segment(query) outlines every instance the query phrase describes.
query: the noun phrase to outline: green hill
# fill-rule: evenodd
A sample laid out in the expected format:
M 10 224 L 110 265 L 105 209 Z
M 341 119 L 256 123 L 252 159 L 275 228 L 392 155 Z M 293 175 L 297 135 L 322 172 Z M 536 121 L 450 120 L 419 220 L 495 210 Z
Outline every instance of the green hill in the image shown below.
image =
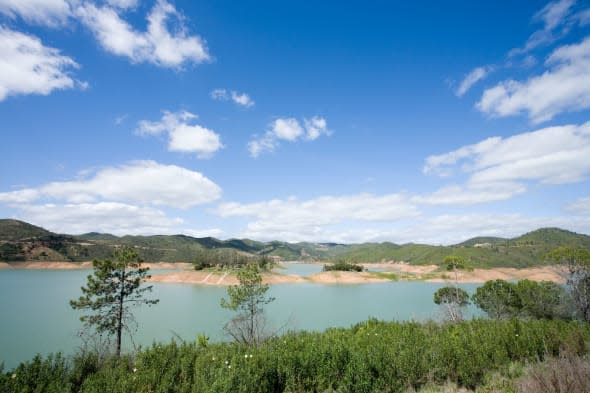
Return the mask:
M 447 246 L 436 246 L 420 244 L 407 244 L 399 246 L 390 243 L 354 245 L 349 249 L 338 255 L 354 262 L 375 262 L 387 260 L 404 261 L 413 264 L 441 264 L 445 256 L 450 255 L 463 256 L 472 267 L 526 267 L 546 264 L 545 255 L 550 251 L 560 246 L 566 246 L 590 248 L 590 236 L 556 228 L 542 228 L 512 239 L 506 239 L 494 237 L 477 237 L 455 245 Z
M 250 255 L 266 255 L 278 257 L 284 260 L 329 260 L 340 258 L 356 263 L 365 263 L 387 261 L 403 261 L 413 264 L 441 264 L 446 255 L 461 255 L 473 267 L 524 267 L 544 264 L 546 253 L 559 246 L 569 246 L 590 248 L 590 236 L 555 228 L 543 228 L 512 239 L 493 237 L 476 237 L 455 245 L 439 246 L 412 243 L 400 245 L 389 242 L 356 244 L 318 243 L 303 242 L 291 243 L 278 241 L 262 242 L 246 239 L 236 239 L 222 240 L 211 237 L 199 238 L 184 235 L 118 236 L 93 232 L 78 236 L 56 234 L 39 227 L 18 220 L 4 219 L 0 221 L 0 261 L 85 261 L 110 257 L 116 247 L 127 245 L 135 248 L 143 259 L 148 262 L 192 262 L 197 255 L 204 250 L 216 251 L 229 250 Z
M 10 219 L 0 219 L 0 241 L 18 241 L 24 239 L 48 235 L 52 233 L 40 227 L 29 224 L 18 220 Z

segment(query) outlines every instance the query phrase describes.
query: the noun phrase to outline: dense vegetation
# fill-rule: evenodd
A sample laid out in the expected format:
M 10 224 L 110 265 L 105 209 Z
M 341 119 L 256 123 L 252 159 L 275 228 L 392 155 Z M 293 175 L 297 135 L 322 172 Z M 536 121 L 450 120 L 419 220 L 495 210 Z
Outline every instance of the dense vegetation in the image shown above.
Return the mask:
M 472 297 L 473 303 L 487 313 L 489 317 L 497 319 L 518 317 L 522 318 L 571 319 L 577 314 L 570 295 L 563 287 L 551 282 L 536 282 L 524 279 L 516 283 L 499 280 L 488 281 L 482 286 L 478 288 Z
M 551 250 L 560 246 L 590 248 L 590 236 L 575 233 L 555 228 L 540 229 L 513 239 L 486 237 L 474 238 L 453 246 L 436 246 L 420 244 L 367 243 L 347 245 L 331 243 L 313 243 L 259 242 L 247 239 L 220 240 L 213 238 L 195 238 L 183 235 L 161 236 L 127 236 L 119 237 L 107 234 L 90 233 L 78 236 L 59 235 L 20 221 L 0 219 L 0 246 L 8 244 L 0 256 L 0 261 L 36 260 L 41 261 L 84 261 L 109 258 L 116 247 L 121 245 L 134 247 L 145 262 L 193 262 L 196 254 L 203 251 L 232 251 L 251 256 L 267 255 L 288 260 L 329 260 L 341 257 L 352 263 L 379 262 L 385 260 L 405 261 L 414 264 L 425 264 L 440 263 L 447 254 L 461 256 L 471 267 L 523 267 L 551 263 L 543 257 Z
M 361 265 L 351 263 L 341 260 L 339 260 L 335 262 L 330 264 L 324 264 L 323 267 L 323 271 L 346 271 L 359 272 L 363 271 L 363 266 Z
M 490 372 L 506 369 L 515 362 L 540 360 L 566 352 L 580 355 L 586 353 L 590 332 L 589 324 L 548 320 L 508 321 L 477 320 L 447 325 L 387 322 L 370 320 L 347 329 L 330 329 L 321 333 L 292 333 L 271 339 L 256 347 L 234 344 L 201 345 L 194 343 L 156 345 L 120 362 L 113 360 L 101 363 L 93 353 L 76 357 L 70 362 L 59 356 L 38 357 L 0 376 L 0 392 L 36 391 L 65 392 L 311 392 L 335 391 L 358 392 L 403 392 L 408 388 L 419 388 L 428 383 L 443 383 L 449 381 L 472 388 L 482 384 Z

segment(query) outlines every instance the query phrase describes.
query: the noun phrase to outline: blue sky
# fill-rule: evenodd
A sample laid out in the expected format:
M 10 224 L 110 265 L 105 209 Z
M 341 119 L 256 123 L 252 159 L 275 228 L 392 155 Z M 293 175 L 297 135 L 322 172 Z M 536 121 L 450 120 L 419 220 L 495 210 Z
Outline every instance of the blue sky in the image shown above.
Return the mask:
M 184 234 L 222 238 L 245 237 L 262 240 L 359 242 L 380 241 L 450 244 L 478 235 L 514 236 L 546 225 L 590 234 L 590 3 L 581 0 L 472 2 L 343 2 L 71 0 L 0 0 L 0 157 L 0 216 L 25 220 L 58 232 L 77 234 L 94 231 L 122 234 Z

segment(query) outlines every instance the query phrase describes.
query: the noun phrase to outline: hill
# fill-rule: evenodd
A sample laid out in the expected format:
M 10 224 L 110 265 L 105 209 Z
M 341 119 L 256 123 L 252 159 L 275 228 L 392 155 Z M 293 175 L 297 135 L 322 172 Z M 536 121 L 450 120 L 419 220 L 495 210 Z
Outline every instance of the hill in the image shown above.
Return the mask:
M 227 250 L 249 255 L 269 255 L 285 260 L 327 260 L 339 258 L 358 263 L 390 261 L 403 261 L 413 264 L 440 264 L 447 255 L 458 255 L 464 257 L 472 267 L 525 267 L 545 264 L 544 255 L 558 246 L 569 246 L 590 248 L 590 236 L 556 228 L 542 228 L 512 239 L 493 237 L 476 237 L 455 245 L 441 246 L 411 243 L 400 245 L 389 242 L 356 244 L 318 243 L 305 242 L 293 243 L 277 241 L 263 242 L 247 239 L 236 239 L 222 240 L 211 237 L 199 238 L 184 235 L 118 236 L 93 232 L 77 236 L 52 233 L 45 229 L 18 220 L 4 219 L 0 221 L 0 261 L 68 261 L 79 262 L 110 257 L 116 247 L 126 245 L 136 248 L 143 259 L 148 262 L 192 262 L 200 252 Z
M 42 228 L 22 221 L 11 219 L 0 219 L 0 241 L 17 241 L 25 239 L 48 235 L 52 233 Z

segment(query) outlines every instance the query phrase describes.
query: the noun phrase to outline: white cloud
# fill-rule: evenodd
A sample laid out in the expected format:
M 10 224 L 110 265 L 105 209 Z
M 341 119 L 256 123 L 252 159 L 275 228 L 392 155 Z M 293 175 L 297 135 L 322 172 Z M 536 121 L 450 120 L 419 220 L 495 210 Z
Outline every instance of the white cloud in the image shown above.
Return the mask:
M 479 81 L 483 79 L 488 75 L 492 68 L 489 67 L 477 67 L 467 74 L 456 91 L 456 95 L 459 97 L 463 96 L 471 87 Z
M 559 0 L 558 1 L 550 2 L 533 16 L 533 21 L 539 22 L 543 24 L 543 28 L 534 32 L 528 39 L 523 48 L 515 48 L 510 51 L 508 55 L 510 57 L 526 53 L 542 45 L 548 44 L 552 42 L 556 39 L 555 32 L 558 28 L 569 22 L 569 15 L 576 0 Z M 566 32 L 558 32 L 559 36 Z
M 0 202 L 6 204 L 26 204 L 42 198 L 60 200 L 75 204 L 86 203 L 94 203 L 98 201 L 123 202 L 184 208 L 207 203 L 220 198 L 222 190 L 216 184 L 198 172 L 193 171 L 173 165 L 163 165 L 153 161 L 136 161 L 128 164 L 116 167 L 109 167 L 96 171 L 90 178 L 79 180 L 49 183 L 37 188 L 31 188 L 8 192 L 0 193 Z
M 250 96 L 246 93 L 240 93 L 234 90 L 230 92 L 223 88 L 216 88 L 210 92 L 210 96 L 213 100 L 222 101 L 227 101 L 231 100 L 237 105 L 247 108 L 254 107 L 255 103 Z
M 188 35 L 183 22 L 184 16 L 176 10 L 174 6 L 164 0 L 158 0 L 147 16 L 148 26 L 145 32 L 137 31 L 127 22 L 120 17 L 118 8 L 107 6 L 98 7 L 91 3 L 86 2 L 77 7 L 75 13 L 86 26 L 92 30 L 100 44 L 104 49 L 116 55 L 128 57 L 133 63 L 147 62 L 164 67 L 178 68 L 187 62 L 200 63 L 210 60 L 210 56 L 204 40 L 196 35 Z M 178 22 L 175 31 L 171 32 L 168 27 L 172 21 Z
M 590 122 L 580 125 L 568 125 L 544 128 L 536 131 L 519 134 L 507 138 L 493 137 L 472 145 L 468 145 L 448 153 L 427 157 L 423 171 L 427 174 L 431 173 L 447 175 L 455 170 L 461 165 L 460 170 L 470 174 L 469 185 L 480 185 L 509 184 L 514 182 L 535 180 L 546 184 L 559 184 L 579 182 L 585 179 L 590 171 Z
M 138 0 L 106 0 L 107 3 L 112 6 L 115 7 L 122 9 L 130 9 L 135 8 L 138 4 Z
M 394 222 L 403 218 L 416 216 L 418 212 L 415 206 L 409 202 L 406 196 L 399 194 L 392 194 L 381 196 L 377 196 L 370 194 L 359 194 L 343 196 L 325 196 L 303 201 L 293 198 L 283 200 L 279 199 L 248 204 L 234 203 L 221 203 L 213 212 L 222 217 L 251 217 L 256 220 L 249 222 L 246 236 L 269 239 L 274 237 L 294 241 L 316 238 L 322 232 L 324 227 L 350 221 Z
M 19 218 L 58 233 L 77 234 L 92 232 L 110 233 L 116 235 L 144 235 L 174 233 L 175 228 L 182 224 L 183 220 L 179 218 L 168 218 L 164 212 L 153 208 L 139 207 L 127 204 L 111 202 L 100 202 L 98 203 L 62 204 L 23 205 L 18 207 L 19 211 Z
M 324 117 L 315 116 L 310 119 L 304 119 L 304 125 L 303 127 L 297 119 L 293 118 L 278 118 L 271 122 L 268 130 L 264 133 L 262 137 L 256 138 L 248 143 L 248 148 L 252 157 L 258 157 L 261 153 L 266 151 L 271 152 L 275 150 L 279 145 L 280 141 L 295 142 L 302 139 L 308 141 L 312 141 L 323 135 L 329 135 L 332 133 L 327 128 L 327 123 Z
M 446 186 L 430 194 L 413 197 L 411 200 L 417 204 L 436 205 L 452 205 L 456 204 L 463 205 L 477 204 L 495 201 L 507 200 L 526 191 L 526 187 L 522 184 L 515 182 L 500 182 L 496 183 L 473 183 L 465 185 L 452 185 Z
M 315 116 L 310 119 L 304 119 L 305 128 L 307 132 L 305 138 L 306 139 L 312 141 L 316 139 L 322 135 L 329 135 L 332 133 L 327 128 L 327 123 L 325 119 L 321 117 Z
M 163 133 L 167 133 L 169 139 L 168 146 L 169 151 L 197 153 L 197 157 L 202 158 L 210 158 L 214 153 L 223 148 L 219 134 L 211 130 L 196 124 L 191 125 L 190 122 L 196 120 L 197 116 L 189 112 L 185 111 L 174 112 L 164 111 L 161 121 L 153 122 L 144 120 L 139 122 L 136 133 L 140 135 L 157 135 Z
M 226 101 L 230 98 L 229 97 L 227 90 L 222 88 L 216 88 L 210 92 L 210 96 L 213 100 Z
M 239 93 L 235 91 L 231 91 L 231 97 L 232 101 L 238 105 L 242 106 L 247 108 L 255 105 L 255 103 L 248 94 L 244 93 Z
M 70 1 L 66 0 L 0 0 L 0 12 L 5 14 L 12 18 L 19 16 L 29 23 L 44 25 L 52 27 L 56 27 L 64 24 L 71 15 Z
M 78 68 L 78 64 L 69 57 L 60 54 L 59 50 L 46 46 L 36 37 L 8 29 L 0 26 L 0 101 L 4 100 L 7 96 L 33 94 L 49 95 L 53 90 L 71 89 L 79 85 L 68 73 L 70 70 Z
M 479 110 L 491 115 L 503 117 L 526 112 L 533 123 L 539 123 L 550 120 L 558 114 L 564 112 L 577 111 L 590 108 L 590 36 L 581 42 L 582 43 L 563 46 L 555 50 L 545 62 L 549 69 L 541 75 L 533 77 L 524 82 L 520 82 L 513 80 L 504 81 L 492 88 L 485 90 L 480 100 L 476 105 Z
M 585 198 L 581 198 L 565 207 L 565 210 L 573 214 L 580 216 L 590 217 L 590 196 Z
M 552 30 L 561 25 L 570 11 L 576 0 L 560 0 L 558 1 L 550 2 L 542 9 L 534 15 L 533 19 L 539 20 L 543 22 L 545 30 Z
M 271 127 L 271 131 L 276 138 L 293 142 L 300 138 L 299 137 L 303 135 L 303 129 L 297 120 L 293 118 L 278 118 L 273 122 Z

